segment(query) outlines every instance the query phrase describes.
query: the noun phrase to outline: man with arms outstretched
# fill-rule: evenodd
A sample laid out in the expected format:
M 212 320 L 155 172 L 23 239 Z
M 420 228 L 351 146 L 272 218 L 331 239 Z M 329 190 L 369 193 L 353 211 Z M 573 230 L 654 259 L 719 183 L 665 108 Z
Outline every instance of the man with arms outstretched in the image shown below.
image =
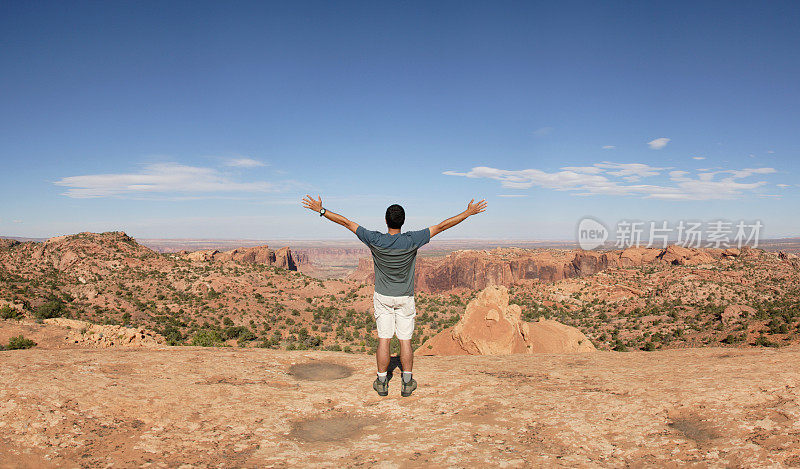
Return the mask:
M 400 205 L 394 204 L 387 208 L 385 218 L 388 230 L 387 234 L 368 230 L 343 216 L 324 209 L 320 195 L 316 200 L 308 195 L 302 201 L 305 207 L 350 230 L 370 248 L 373 257 L 375 278 L 374 309 L 379 340 L 376 357 L 378 373 L 372 388 L 381 396 L 388 395 L 388 369 L 390 362 L 390 340 L 395 334 L 400 342 L 400 355 L 403 372 L 401 391 L 403 397 L 409 397 L 417 386 L 412 374 L 413 362 L 413 351 L 411 343 L 414 327 L 415 312 L 414 293 L 414 269 L 417 250 L 437 234 L 456 225 L 470 216 L 483 212 L 487 205 L 484 199 L 477 203 L 472 200 L 465 211 L 438 224 L 422 230 L 401 233 L 401 227 L 405 220 L 405 213 Z

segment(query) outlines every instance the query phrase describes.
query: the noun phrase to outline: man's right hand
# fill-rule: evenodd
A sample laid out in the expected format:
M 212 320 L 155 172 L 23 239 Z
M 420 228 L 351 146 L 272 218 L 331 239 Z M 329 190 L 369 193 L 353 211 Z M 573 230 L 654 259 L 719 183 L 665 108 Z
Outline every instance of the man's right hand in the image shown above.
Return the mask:
M 311 195 L 306 195 L 302 202 L 305 208 L 307 208 L 313 211 L 318 212 L 322 209 L 322 203 L 321 198 L 318 194 L 318 198 L 315 200 Z
M 473 198 L 468 204 L 467 210 L 466 210 L 469 216 L 484 212 L 487 206 L 485 199 L 475 203 Z

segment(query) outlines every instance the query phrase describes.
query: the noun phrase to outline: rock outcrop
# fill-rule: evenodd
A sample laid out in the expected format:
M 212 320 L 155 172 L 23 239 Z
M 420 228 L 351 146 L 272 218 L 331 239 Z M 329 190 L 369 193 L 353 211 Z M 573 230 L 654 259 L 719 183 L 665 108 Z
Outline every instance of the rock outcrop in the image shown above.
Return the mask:
M 66 339 L 68 343 L 75 345 L 99 347 L 154 347 L 166 344 L 164 338 L 158 334 L 141 327 L 137 328 L 113 325 L 103 325 L 90 323 L 85 321 L 62 318 L 44 319 L 45 324 L 64 327 L 68 331 Z
M 743 318 L 753 316 L 757 313 L 755 309 L 749 306 L 743 305 L 728 305 L 724 310 L 720 317 L 721 321 L 725 324 L 729 324 L 737 321 Z
M 20 242 L 14 239 L 0 238 L 0 250 L 7 250 L 12 248 L 15 246 L 20 244 Z
M 714 257 L 708 252 L 702 250 L 686 248 L 678 245 L 670 245 L 659 254 L 657 258 L 664 262 L 676 265 L 693 265 L 706 264 L 714 262 Z
M 508 290 L 504 287 L 488 287 L 479 293 L 477 297 L 468 304 L 465 313 L 456 325 L 441 332 L 424 343 L 417 352 L 423 355 L 498 355 L 518 353 L 562 353 L 595 351 L 595 348 L 586 336 L 578 330 L 553 320 L 542 320 L 531 323 L 521 320 L 522 311 L 519 305 L 509 304 Z
M 285 247 L 275 250 L 270 249 L 267 245 L 245 248 L 238 248 L 227 251 L 209 250 L 204 250 L 180 254 L 188 260 L 196 262 L 233 262 L 271 265 L 289 270 L 297 270 L 297 266 L 293 258 L 292 252 L 289 247 Z
M 297 266 L 294 261 L 291 251 L 289 247 L 283 247 L 274 252 L 274 256 L 273 265 L 289 270 L 297 270 Z
M 24 260 L 28 263 L 36 263 L 51 266 L 57 270 L 90 279 L 94 275 L 104 275 L 121 267 L 146 264 L 153 265 L 166 265 L 157 253 L 146 247 L 142 246 L 123 232 L 114 232 L 96 233 L 85 232 L 76 234 L 51 238 L 43 242 L 27 242 L 15 244 L 9 252 L 18 261 Z

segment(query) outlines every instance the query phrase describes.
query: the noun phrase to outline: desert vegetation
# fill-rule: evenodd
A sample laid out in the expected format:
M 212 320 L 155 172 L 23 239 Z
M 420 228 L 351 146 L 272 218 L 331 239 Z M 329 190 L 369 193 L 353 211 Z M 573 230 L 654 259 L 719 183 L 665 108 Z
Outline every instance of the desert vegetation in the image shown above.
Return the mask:
M 275 265 L 231 260 L 194 260 L 185 255 L 153 252 L 122 233 L 84 233 L 39 243 L 5 243 L 0 250 L 0 318 L 8 321 L 71 318 L 98 324 L 148 328 L 164 336 L 169 345 L 259 347 L 292 350 L 328 350 L 371 354 L 377 345 L 372 308 L 372 286 L 354 279 L 319 279 Z M 522 282 L 511 286 L 511 302 L 521 306 L 524 320 L 551 318 L 580 329 L 599 349 L 642 350 L 710 345 L 772 347 L 800 341 L 800 293 L 797 262 L 755 249 L 750 255 L 702 265 L 676 265 L 665 263 L 630 267 L 610 267 L 597 274 L 553 281 Z M 416 346 L 438 332 L 455 324 L 477 291 L 459 287 L 445 292 L 417 291 L 417 328 L 412 341 Z

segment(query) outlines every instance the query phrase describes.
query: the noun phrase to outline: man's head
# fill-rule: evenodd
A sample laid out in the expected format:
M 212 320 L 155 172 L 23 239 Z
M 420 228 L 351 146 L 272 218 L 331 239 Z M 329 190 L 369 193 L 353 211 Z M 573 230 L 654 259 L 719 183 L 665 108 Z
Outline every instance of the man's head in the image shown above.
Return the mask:
M 404 210 L 401 206 L 397 204 L 393 204 L 387 208 L 385 218 L 388 228 L 393 229 L 400 229 L 403 224 L 405 220 L 405 214 Z

